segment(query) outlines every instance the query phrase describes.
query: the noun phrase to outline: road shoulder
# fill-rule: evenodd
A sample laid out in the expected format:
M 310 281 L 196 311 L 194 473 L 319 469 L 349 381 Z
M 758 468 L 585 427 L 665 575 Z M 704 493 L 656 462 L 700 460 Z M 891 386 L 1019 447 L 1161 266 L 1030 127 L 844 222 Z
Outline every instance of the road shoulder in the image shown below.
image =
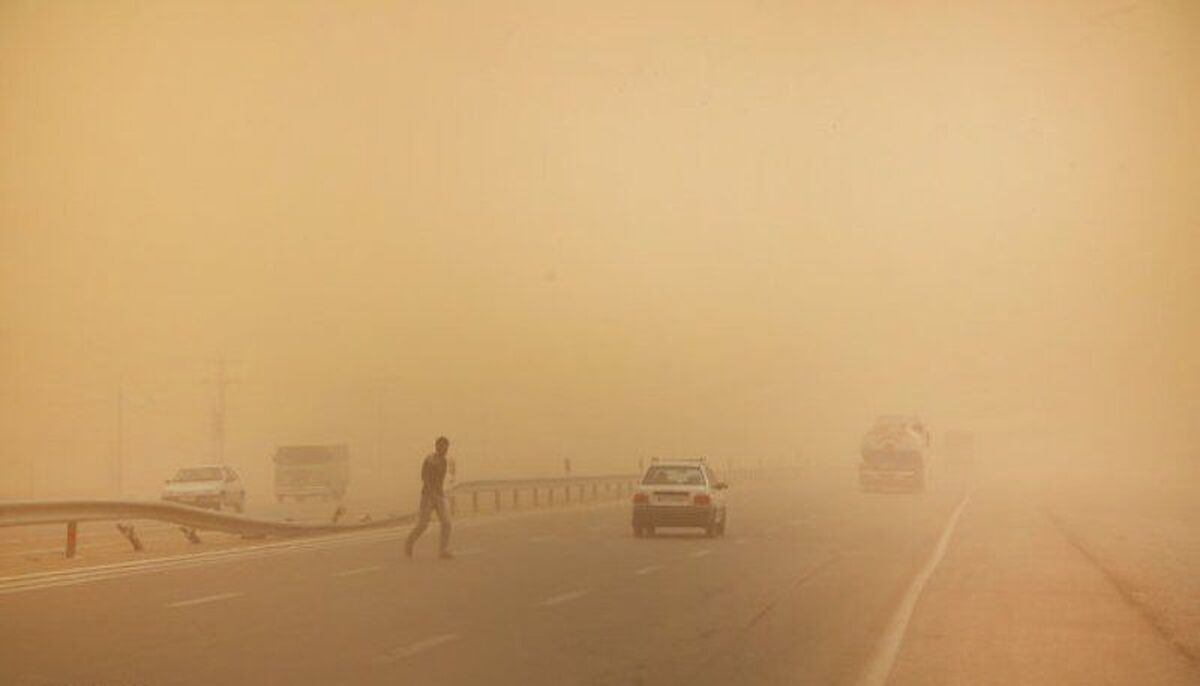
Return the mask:
M 1194 667 L 1163 640 L 1138 611 L 1129 605 L 1107 577 L 1065 539 L 1043 512 L 1024 501 L 1003 494 L 975 495 L 941 567 L 931 580 L 913 616 L 889 683 L 901 686 L 912 684 L 1196 684 L 1199 677 Z

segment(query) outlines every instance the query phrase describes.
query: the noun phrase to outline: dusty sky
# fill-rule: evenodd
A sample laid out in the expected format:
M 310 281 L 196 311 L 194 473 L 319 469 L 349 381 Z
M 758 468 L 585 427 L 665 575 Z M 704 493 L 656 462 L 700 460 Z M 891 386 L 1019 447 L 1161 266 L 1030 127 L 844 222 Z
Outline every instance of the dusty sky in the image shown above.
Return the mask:
M 544 472 L 569 455 L 583 471 L 627 469 L 640 454 L 785 459 L 806 453 L 851 458 L 862 426 L 877 412 L 919 412 L 936 429 L 969 428 L 998 439 L 1018 432 L 1077 450 L 1186 445 L 1200 430 L 1200 6 L 1193 2 L 458 2 L 6 2 L 0 8 L 0 495 L 45 492 L 69 478 L 81 488 L 103 487 L 116 445 L 117 390 L 124 387 L 123 450 L 133 486 L 153 487 L 173 465 L 210 459 L 215 358 L 229 358 L 228 459 L 261 481 L 275 444 L 348 441 L 355 456 L 412 464 L 442 432 L 474 474 Z

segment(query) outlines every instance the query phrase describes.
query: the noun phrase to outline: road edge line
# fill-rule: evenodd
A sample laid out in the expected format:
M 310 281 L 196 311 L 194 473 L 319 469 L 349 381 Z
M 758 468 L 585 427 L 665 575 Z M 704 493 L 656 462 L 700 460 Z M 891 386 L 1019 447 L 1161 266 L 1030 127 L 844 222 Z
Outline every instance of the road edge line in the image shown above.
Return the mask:
M 860 686 L 884 686 L 889 679 L 912 616 L 925 586 L 934 573 L 944 557 L 951 538 L 964 510 L 970 499 L 970 495 L 965 495 L 949 518 L 934 549 L 923 567 L 913 579 L 883 633 L 860 681 Z

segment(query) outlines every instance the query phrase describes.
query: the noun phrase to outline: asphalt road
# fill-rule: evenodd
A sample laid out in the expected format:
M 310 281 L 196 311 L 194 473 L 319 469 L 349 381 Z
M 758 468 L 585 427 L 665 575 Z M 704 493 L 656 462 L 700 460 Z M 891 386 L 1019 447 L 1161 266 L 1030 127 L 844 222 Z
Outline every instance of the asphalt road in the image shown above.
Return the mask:
M 1055 612 L 1054 603 L 1106 603 L 1099 646 L 1116 631 L 1128 631 L 1137 654 L 1113 671 L 1025 671 L 1021 659 L 964 664 L 954 650 L 1013 650 L 986 641 L 1013 636 L 979 631 L 949 652 L 936 641 L 938 631 L 955 631 L 972 621 L 957 611 L 956 597 L 974 598 L 973 612 L 996 612 L 979 604 L 1002 596 L 1010 575 L 993 580 L 1002 590 L 971 587 L 994 531 L 1009 530 L 1011 513 L 993 508 L 991 495 L 975 493 L 964 508 L 962 487 L 948 483 L 920 496 L 875 496 L 856 493 L 849 482 L 800 476 L 731 490 L 729 536 L 717 540 L 686 532 L 647 539 L 633 539 L 624 502 L 458 521 L 454 539 L 458 560 L 435 559 L 436 524 L 410 560 L 403 558 L 399 533 L 281 544 L 167 564 L 152 563 L 0 586 L 0 684 L 724 684 L 871 683 L 872 673 L 902 683 L 974 683 L 977 668 L 999 683 L 1025 673 L 1048 683 L 1196 683 L 1194 666 L 1173 653 L 1103 581 L 1087 575 L 1087 562 L 1056 548 L 1051 564 L 1060 575 L 1078 571 L 1093 584 L 1084 598 L 1039 591 L 1039 612 Z M 1089 632 L 1072 625 L 1059 646 L 1067 665 L 1096 659 Z M 998 555 L 1019 568 L 1037 569 L 1039 559 L 1009 535 Z M 1001 613 L 980 617 L 1000 625 L 1013 619 Z M 913 593 L 927 570 L 927 593 Z M 1100 681 L 1080 681 L 1094 672 L 1108 675 Z M 1038 523 L 1034 536 L 1054 542 Z M 887 652 L 888 636 L 897 640 L 897 651 Z M 905 598 L 918 600 L 905 612 Z

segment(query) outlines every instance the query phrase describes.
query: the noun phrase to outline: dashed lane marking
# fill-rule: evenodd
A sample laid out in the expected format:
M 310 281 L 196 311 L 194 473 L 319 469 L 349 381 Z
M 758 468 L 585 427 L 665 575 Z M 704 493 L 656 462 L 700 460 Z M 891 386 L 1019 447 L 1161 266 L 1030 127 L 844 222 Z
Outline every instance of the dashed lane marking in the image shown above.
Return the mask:
M 346 577 L 383 570 L 381 566 L 366 566 L 363 567 L 346 570 L 335 573 L 333 576 L 338 577 Z
M 210 603 L 242 596 L 243 594 L 239 592 L 229 592 L 180 601 L 167 604 L 168 608 L 178 608 Z
M 537 603 L 538 606 L 545 607 L 560 605 L 577 599 L 586 595 L 590 592 L 588 589 L 580 589 L 551 597 Z
M 448 633 L 430 637 L 421 641 L 394 649 L 379 657 L 378 661 L 387 662 L 410 658 L 445 644 L 459 640 L 460 635 L 452 633 Z

